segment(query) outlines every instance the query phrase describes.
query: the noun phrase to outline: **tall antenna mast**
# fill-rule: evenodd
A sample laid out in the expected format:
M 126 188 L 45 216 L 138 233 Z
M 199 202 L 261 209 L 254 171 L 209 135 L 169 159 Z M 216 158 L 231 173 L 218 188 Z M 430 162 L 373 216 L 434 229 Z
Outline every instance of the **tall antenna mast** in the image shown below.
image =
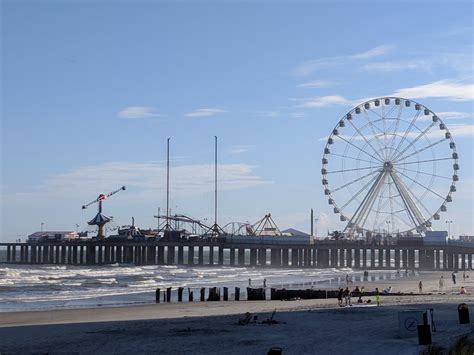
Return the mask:
M 225 233 L 220 227 L 217 222 L 218 192 L 217 186 L 218 178 L 218 150 L 217 136 L 215 136 L 215 182 L 214 186 L 215 188 L 214 190 L 215 194 L 214 209 L 215 207 L 214 223 L 212 227 L 206 232 L 207 235 L 210 231 L 213 237 L 217 237 L 222 234 L 226 234 Z
M 217 140 L 217 136 L 215 136 L 215 218 L 214 225 L 217 230 L 218 223 L 217 225 L 217 205 L 218 197 L 217 182 L 218 176 L 217 165 L 217 161 L 218 157 L 217 154 L 218 145 Z
M 170 142 L 170 138 L 168 138 L 167 141 L 167 193 L 166 212 L 166 225 L 165 229 L 168 230 L 170 226 L 169 223 L 169 175 L 170 165 L 169 154 Z

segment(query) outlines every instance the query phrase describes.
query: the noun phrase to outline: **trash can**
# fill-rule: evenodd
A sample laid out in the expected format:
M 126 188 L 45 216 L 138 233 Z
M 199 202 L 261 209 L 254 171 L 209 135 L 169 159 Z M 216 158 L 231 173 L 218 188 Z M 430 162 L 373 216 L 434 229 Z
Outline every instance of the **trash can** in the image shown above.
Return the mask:
M 428 345 L 432 344 L 431 336 L 431 332 L 430 325 L 426 324 L 422 324 L 424 325 L 419 325 L 417 326 L 418 334 L 419 345 Z
M 470 323 L 470 319 L 468 305 L 464 303 L 462 303 L 458 305 L 458 315 L 460 324 L 468 324 Z

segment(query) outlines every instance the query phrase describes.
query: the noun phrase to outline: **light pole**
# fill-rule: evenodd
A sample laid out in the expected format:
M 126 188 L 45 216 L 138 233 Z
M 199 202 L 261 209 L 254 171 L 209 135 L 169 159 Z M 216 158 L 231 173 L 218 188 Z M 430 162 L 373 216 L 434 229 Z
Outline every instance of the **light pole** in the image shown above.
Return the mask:
M 451 238 L 451 234 L 450 227 L 452 222 L 453 224 L 453 221 L 452 220 L 448 221 L 446 219 L 446 224 L 448 224 L 448 238 L 451 239 L 453 238 Z
M 317 218 L 315 218 L 315 235 L 317 238 L 317 223 L 319 219 Z
M 389 220 L 386 221 L 387 227 L 387 233 L 389 236 L 390 232 L 390 225 L 391 221 Z
M 45 223 L 43 222 L 41 222 L 41 226 L 40 231 L 43 232 L 43 227 Z

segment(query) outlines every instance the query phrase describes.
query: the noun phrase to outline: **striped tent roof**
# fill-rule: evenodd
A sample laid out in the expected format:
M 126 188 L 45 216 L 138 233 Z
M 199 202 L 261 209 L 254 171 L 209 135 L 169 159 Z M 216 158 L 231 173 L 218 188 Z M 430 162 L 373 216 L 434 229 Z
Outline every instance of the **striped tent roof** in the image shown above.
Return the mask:
M 112 218 L 110 217 L 108 217 L 100 213 L 97 213 L 97 214 L 92 220 L 87 223 L 90 225 L 102 225 L 112 220 Z

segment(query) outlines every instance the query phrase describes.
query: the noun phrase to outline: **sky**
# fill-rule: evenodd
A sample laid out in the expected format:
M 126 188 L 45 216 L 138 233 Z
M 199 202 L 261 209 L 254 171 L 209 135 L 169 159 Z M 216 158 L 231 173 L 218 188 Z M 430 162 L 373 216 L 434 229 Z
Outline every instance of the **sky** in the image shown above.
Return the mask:
M 439 115 L 453 134 L 459 156 L 459 182 L 448 209 L 432 227 L 444 231 L 451 220 L 451 233 L 474 235 L 473 104 L 473 6 L 471 1 L 294 1 L 177 1 L 1 1 L 1 166 L 0 241 L 14 240 L 39 230 L 43 222 L 45 230 L 78 230 L 88 230 L 87 222 L 96 212 L 94 206 L 82 211 L 81 206 L 102 194 L 126 185 L 127 189 L 109 198 L 104 205 L 104 212 L 118 225 L 130 224 L 132 216 L 140 227 L 156 227 L 157 209 L 166 207 L 166 139 L 171 137 L 170 211 L 213 221 L 213 180 L 214 136 L 219 136 L 219 225 L 232 221 L 255 222 L 270 212 L 281 229 L 290 227 L 310 231 L 310 209 L 314 208 L 318 234 L 345 228 L 328 204 L 321 182 L 321 161 L 327 138 L 340 119 L 355 106 L 371 98 L 393 96 L 415 100 Z M 439 154 L 451 152 L 443 145 Z

